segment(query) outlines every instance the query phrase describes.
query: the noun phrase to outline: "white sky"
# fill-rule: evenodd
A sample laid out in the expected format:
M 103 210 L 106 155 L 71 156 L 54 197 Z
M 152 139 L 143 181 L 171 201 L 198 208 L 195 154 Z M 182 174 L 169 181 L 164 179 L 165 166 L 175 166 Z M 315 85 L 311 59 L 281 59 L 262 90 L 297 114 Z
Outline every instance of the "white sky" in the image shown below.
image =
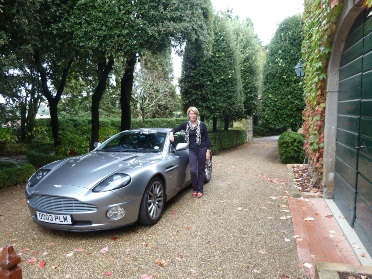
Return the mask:
M 263 45 L 268 45 L 276 30 L 279 23 L 283 21 L 286 18 L 298 14 L 302 14 L 303 8 L 304 0 L 268 0 L 264 1 L 256 0 L 211 0 L 215 11 L 225 11 L 228 9 L 232 9 L 234 15 L 238 15 L 241 19 L 250 18 L 253 23 L 255 31 Z
M 298 14 L 302 14 L 303 8 L 304 0 L 265 0 L 267 1 L 259 0 L 211 0 L 215 11 L 225 11 L 228 9 L 232 9 L 233 15 L 237 15 L 242 20 L 249 17 L 253 22 L 255 33 L 257 34 L 263 45 L 268 45 L 276 31 L 278 25 L 286 18 Z M 180 77 L 181 67 L 181 58 L 173 55 L 174 73 L 176 78 Z

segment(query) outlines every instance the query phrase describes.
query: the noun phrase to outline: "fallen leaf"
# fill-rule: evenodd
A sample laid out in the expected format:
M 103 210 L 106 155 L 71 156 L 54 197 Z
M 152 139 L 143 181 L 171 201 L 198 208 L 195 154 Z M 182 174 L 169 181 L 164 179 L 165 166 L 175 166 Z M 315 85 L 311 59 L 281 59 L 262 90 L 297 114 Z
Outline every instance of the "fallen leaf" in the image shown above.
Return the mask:
M 303 221 L 313 221 L 316 219 L 312 217 L 307 217 L 303 219 L 305 220 Z
M 364 252 L 360 254 L 361 257 L 365 257 L 366 258 L 367 257 L 366 252 L 365 254 Z
M 167 265 L 166 261 L 160 260 L 161 259 L 156 259 L 155 262 L 155 264 L 160 265 L 158 266 L 165 267 Z
M 105 247 L 101 249 L 100 252 L 100 253 L 104 254 L 108 252 L 109 248 L 108 250 L 108 247 Z
M 290 239 L 286 238 L 285 239 L 286 242 L 290 242 Z
M 45 250 L 42 255 L 45 256 L 48 254 L 47 250 L 46 252 Z
M 69 253 L 65 255 L 69 257 L 73 256 L 74 252 L 71 252 Z
M 83 252 L 84 250 L 84 249 L 80 247 L 78 248 L 74 248 L 74 250 L 72 251 L 77 252 Z
M 311 267 L 312 269 L 312 264 L 311 264 L 307 262 L 306 262 L 302 265 L 305 267 L 310 269 Z
M 280 278 L 281 279 L 290 279 L 290 277 L 286 275 L 282 274 Z
M 252 272 L 257 274 L 260 273 L 260 270 L 259 270 L 255 268 L 252 270 Z
M 244 208 L 241 207 L 238 207 L 237 210 L 240 211 Z
M 56 265 L 52 265 L 51 268 L 54 269 L 58 268 L 60 265 L 58 264 Z
M 146 274 L 142 274 L 141 277 L 141 279 L 153 279 L 153 277 Z
M 25 253 L 29 251 L 31 249 L 25 248 L 20 251 L 24 253 Z
M 107 271 L 103 274 L 106 276 L 112 276 L 112 273 L 109 271 Z
M 115 241 L 119 238 L 115 236 L 114 236 L 110 238 L 112 239 L 111 240 Z
M 37 259 L 34 257 L 33 257 L 29 259 L 28 258 L 27 262 L 33 264 L 37 262 Z
M 331 213 L 330 215 L 326 215 L 325 217 L 330 218 L 334 217 L 333 216 Z
M 46 261 L 44 260 L 42 260 L 37 267 L 40 268 L 44 268 L 46 264 Z
M 175 210 L 174 212 L 173 210 L 172 215 L 176 215 L 177 214 Z

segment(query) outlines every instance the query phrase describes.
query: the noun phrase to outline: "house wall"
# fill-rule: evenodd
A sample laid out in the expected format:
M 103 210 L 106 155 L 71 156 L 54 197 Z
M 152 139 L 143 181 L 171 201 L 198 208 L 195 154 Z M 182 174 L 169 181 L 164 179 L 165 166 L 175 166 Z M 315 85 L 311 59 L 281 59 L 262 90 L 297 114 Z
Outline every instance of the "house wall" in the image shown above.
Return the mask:
M 324 156 L 323 171 L 322 184 L 324 188 L 324 192 L 323 197 L 329 199 L 333 199 L 334 187 L 335 165 L 336 139 L 337 117 L 337 105 L 339 89 L 339 78 L 340 62 L 345 42 L 347 38 L 349 31 L 358 15 L 365 9 L 362 5 L 365 0 L 343 0 L 343 11 L 339 18 L 334 38 L 332 53 L 329 61 L 327 73 L 327 92 L 325 118 L 324 147 Z

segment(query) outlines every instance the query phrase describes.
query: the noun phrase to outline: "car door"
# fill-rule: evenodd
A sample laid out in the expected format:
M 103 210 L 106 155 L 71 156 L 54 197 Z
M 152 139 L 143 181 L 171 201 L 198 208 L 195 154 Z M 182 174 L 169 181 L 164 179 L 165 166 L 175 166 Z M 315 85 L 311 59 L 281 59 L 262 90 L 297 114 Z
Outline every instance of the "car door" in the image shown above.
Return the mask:
M 180 150 L 176 150 L 177 144 L 181 143 L 185 143 L 185 138 L 184 133 L 179 132 L 174 135 L 175 141 L 169 145 L 169 149 L 170 147 L 169 153 L 166 159 L 166 165 L 167 189 L 167 193 L 169 199 L 178 193 L 178 192 L 190 183 L 191 179 L 189 168 L 189 152 L 188 148 Z

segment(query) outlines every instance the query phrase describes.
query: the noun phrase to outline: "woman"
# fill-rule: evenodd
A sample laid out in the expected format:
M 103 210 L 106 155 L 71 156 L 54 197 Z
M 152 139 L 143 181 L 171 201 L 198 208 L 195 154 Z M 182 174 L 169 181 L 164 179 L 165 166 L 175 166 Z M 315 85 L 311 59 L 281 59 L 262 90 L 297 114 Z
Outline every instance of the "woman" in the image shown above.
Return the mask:
M 190 107 L 187 111 L 189 121 L 183 123 L 177 127 L 171 130 L 170 135 L 170 141 L 173 142 L 174 140 L 174 133 L 183 130 L 186 132 L 186 140 L 189 144 L 189 160 L 190 170 L 192 182 L 192 190 L 193 188 L 192 196 L 199 198 L 203 196 L 203 190 L 205 174 L 205 162 L 210 159 L 211 152 L 210 149 L 210 140 L 208 134 L 207 127 L 204 122 L 198 121 L 199 110 L 195 107 Z

